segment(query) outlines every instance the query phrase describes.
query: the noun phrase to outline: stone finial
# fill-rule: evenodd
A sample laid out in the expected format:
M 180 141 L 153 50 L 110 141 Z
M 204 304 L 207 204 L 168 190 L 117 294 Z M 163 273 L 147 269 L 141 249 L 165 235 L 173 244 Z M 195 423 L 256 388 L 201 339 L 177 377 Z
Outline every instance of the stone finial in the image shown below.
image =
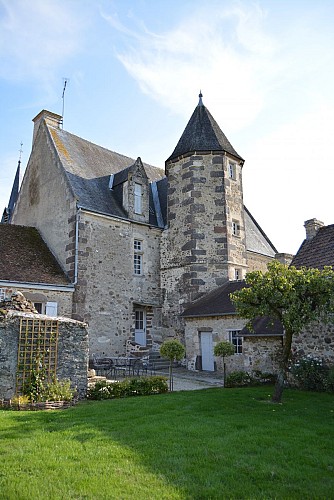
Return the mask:
M 198 105 L 201 106 L 203 105 L 202 97 L 203 97 L 201 90 L 200 89 L 199 97 L 199 101 Z
M 309 240 L 313 238 L 317 233 L 320 228 L 324 226 L 324 223 L 320 221 L 315 218 L 314 218 L 304 222 L 304 226 L 306 231 L 306 239 Z

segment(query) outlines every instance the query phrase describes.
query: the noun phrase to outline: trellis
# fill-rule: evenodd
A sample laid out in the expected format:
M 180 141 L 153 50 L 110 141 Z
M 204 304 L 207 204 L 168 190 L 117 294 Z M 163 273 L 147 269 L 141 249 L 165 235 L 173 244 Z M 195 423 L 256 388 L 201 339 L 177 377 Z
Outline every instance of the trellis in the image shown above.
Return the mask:
M 20 327 L 18 349 L 16 392 L 19 393 L 23 385 L 29 378 L 33 370 L 38 371 L 43 370 L 43 375 L 48 382 L 52 381 L 56 377 L 57 363 L 58 335 L 58 321 L 50 319 L 21 318 L 20 323 Z

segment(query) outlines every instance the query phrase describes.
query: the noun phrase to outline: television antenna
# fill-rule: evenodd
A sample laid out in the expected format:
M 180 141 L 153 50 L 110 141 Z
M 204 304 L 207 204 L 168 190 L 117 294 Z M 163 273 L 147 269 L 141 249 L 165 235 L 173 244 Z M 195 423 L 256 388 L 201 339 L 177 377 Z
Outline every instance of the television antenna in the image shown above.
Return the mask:
M 65 100 L 65 92 L 67 85 L 69 81 L 69 78 L 65 78 L 67 77 L 63 78 L 63 84 L 62 101 L 62 129 L 63 127 L 64 114 Z

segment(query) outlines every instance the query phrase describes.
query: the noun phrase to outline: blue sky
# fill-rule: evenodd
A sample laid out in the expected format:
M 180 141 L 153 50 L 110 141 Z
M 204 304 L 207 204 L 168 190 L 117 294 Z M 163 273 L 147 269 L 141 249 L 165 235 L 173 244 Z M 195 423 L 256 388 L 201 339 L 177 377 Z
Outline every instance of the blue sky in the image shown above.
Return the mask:
M 45 108 L 61 115 L 63 79 L 68 78 L 65 96 L 64 129 L 107 148 L 163 168 L 166 158 L 171 154 L 198 101 L 199 89 L 203 94 L 203 101 L 237 151 L 245 160 L 243 179 L 245 204 L 280 252 L 295 253 L 304 238 L 303 221 L 315 217 L 327 224 L 333 223 L 332 204 L 334 177 L 332 147 L 334 127 L 334 2 L 330 0 L 261 0 L 257 1 L 203 0 L 0 0 L 0 90 L 1 116 L 0 153 L 0 206 L 1 212 L 8 202 L 22 141 L 22 166 L 24 171 L 31 150 L 32 118 Z

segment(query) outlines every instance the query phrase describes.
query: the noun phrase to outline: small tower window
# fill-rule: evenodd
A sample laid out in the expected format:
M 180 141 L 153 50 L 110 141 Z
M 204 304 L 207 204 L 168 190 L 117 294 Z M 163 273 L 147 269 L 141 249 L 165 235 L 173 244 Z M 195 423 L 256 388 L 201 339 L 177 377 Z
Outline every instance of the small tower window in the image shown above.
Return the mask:
M 138 183 L 135 183 L 134 188 L 134 212 L 137 214 L 142 214 L 142 185 Z
M 240 236 L 240 222 L 237 220 L 233 220 L 232 223 L 232 234 L 235 236 Z
M 228 171 L 229 178 L 235 180 L 236 178 L 236 164 L 232 162 L 229 162 Z

